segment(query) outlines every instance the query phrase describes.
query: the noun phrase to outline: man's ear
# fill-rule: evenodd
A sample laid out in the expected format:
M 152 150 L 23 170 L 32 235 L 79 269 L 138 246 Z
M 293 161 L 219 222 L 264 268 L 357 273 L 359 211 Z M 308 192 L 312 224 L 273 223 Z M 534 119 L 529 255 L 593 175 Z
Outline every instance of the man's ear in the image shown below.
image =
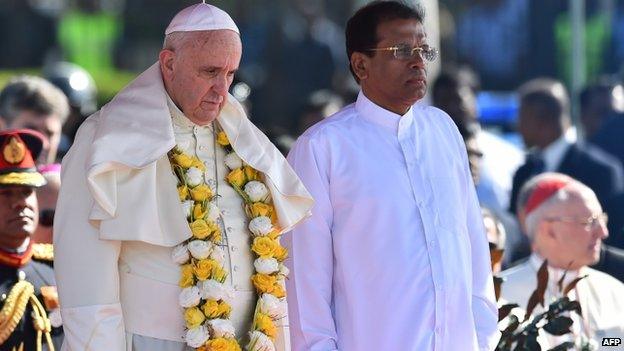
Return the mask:
M 167 49 L 162 49 L 159 54 L 159 60 L 161 72 L 163 77 L 166 81 L 170 81 L 173 75 L 175 56 L 175 52 L 171 50 Z
M 368 78 L 370 66 L 371 65 L 370 61 L 370 57 L 362 53 L 358 52 L 352 52 L 350 63 L 353 70 L 360 81 L 365 80 Z

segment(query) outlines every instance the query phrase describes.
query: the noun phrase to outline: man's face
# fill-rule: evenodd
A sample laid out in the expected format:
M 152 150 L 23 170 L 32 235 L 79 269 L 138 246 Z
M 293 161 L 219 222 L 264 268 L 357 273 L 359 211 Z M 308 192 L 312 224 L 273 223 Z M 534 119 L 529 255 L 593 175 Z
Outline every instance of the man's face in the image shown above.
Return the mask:
M 518 131 L 521 135 L 523 139 L 525 145 L 527 149 L 535 146 L 538 144 L 537 140 L 537 136 L 538 128 L 537 119 L 535 116 L 536 112 L 534 108 L 529 105 L 523 104 L 519 107 L 518 120 Z
M 38 223 L 38 206 L 35 192 L 32 187 L 24 186 L 7 186 L 5 187 L 0 187 L 0 247 L 4 248 L 13 249 L 17 248 L 23 244 L 25 239 L 31 236 L 34 232 Z
M 604 222 L 597 220 L 590 225 L 588 219 L 602 214 L 602 209 L 594 194 L 588 193 L 583 194 L 574 194 L 566 201 L 555 206 L 548 217 L 553 219 L 546 221 L 544 229 L 547 233 L 549 243 L 543 247 L 541 253 L 553 266 L 565 269 L 572 262 L 570 269 L 575 269 L 596 263 L 599 259 L 602 240 L 608 236 L 608 231 Z
M 397 113 L 403 114 L 417 101 L 423 98 L 426 92 L 427 84 L 425 63 L 421 56 L 415 53 L 412 58 L 404 60 L 395 58 L 392 51 L 376 51 L 372 57 L 361 55 L 365 63 L 364 76 L 360 76 L 360 82 L 363 90 L 371 100 L 383 107 Z M 380 23 L 377 28 L 378 48 L 392 47 L 397 45 L 404 44 L 414 47 L 428 45 L 423 25 L 415 19 L 398 19 Z
M 207 125 L 217 117 L 227 100 L 228 91 L 240 62 L 242 51 L 241 41 L 238 34 L 229 30 L 217 30 L 219 31 L 202 32 L 186 34 L 192 36 L 188 43 L 175 51 L 163 50 L 160 57 L 161 68 L 167 90 L 173 100 L 182 111 L 190 120 L 199 125 Z
M 11 124 L 9 128 L 20 129 L 29 129 L 38 131 L 48 138 L 48 148 L 41 151 L 39 158 L 40 163 L 45 163 L 47 164 L 55 162 L 58 148 L 61 138 L 62 125 L 58 116 L 54 114 L 44 115 L 38 114 L 32 111 L 23 110 Z

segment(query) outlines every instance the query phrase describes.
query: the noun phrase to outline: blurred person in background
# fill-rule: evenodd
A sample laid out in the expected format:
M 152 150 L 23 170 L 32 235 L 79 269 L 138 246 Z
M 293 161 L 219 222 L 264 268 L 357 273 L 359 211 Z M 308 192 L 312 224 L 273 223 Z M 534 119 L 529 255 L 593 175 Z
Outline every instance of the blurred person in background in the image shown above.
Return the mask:
M 609 81 L 603 81 L 586 86 L 581 92 L 579 97 L 580 105 L 580 121 L 583 127 L 585 139 L 599 146 L 609 153 L 617 157 L 624 162 L 624 152 L 622 151 L 618 154 L 617 150 L 608 149 L 606 137 L 602 135 L 597 135 L 599 132 L 604 133 L 603 127 L 607 121 L 620 116 L 624 113 L 624 88 L 621 84 Z M 624 145 L 619 139 L 617 145 Z M 620 148 L 624 151 L 624 146 Z M 597 144 L 604 143 L 600 145 Z
M 33 236 L 33 240 L 38 243 L 52 243 L 52 234 L 53 222 L 58 195 L 61 183 L 61 171 L 60 164 L 50 164 L 39 167 L 39 172 L 43 175 L 46 180 L 46 184 L 37 189 L 37 197 L 39 208 L 39 222 L 36 230 Z
M 45 143 L 45 138 L 39 133 L 28 130 L 6 130 L 0 132 L 0 297 L 0 308 L 2 312 L 0 319 L 0 349 L 8 351 L 18 350 L 31 351 L 40 350 L 44 351 L 59 350 L 63 336 L 59 317 L 54 275 L 52 266 L 53 254 L 51 245 L 34 243 L 33 236 L 38 224 L 38 205 L 36 189 L 44 185 L 46 180 L 36 169 L 35 162 Z
M 505 250 L 506 234 L 505 230 L 502 224 L 494 214 L 488 209 L 484 207 L 481 207 L 482 216 L 490 250 L 490 255 L 492 262 L 492 270 L 495 275 L 501 272 L 502 268 L 502 263 L 501 259 Z
M 289 343 L 284 281 L 287 271 L 280 271 L 277 258 L 270 256 L 269 268 L 254 253 L 262 251 L 256 241 L 268 243 L 273 254 L 279 249 L 285 259 L 285 249 L 266 230 L 277 236 L 306 217 L 313 201 L 283 156 L 249 120 L 241 104 L 228 92 L 240 63 L 242 44 L 238 27 L 226 12 L 214 6 L 201 2 L 178 11 L 165 30 L 165 39 L 157 61 L 121 91 L 100 110 L 85 120 L 63 162 L 63 178 L 54 220 L 55 267 L 66 335 L 64 350 L 121 351 L 184 351 L 224 347 L 240 349 L 239 342 L 279 351 L 289 350 Z M 249 221 L 252 196 L 240 193 L 256 184 L 253 209 L 263 208 L 262 232 Z M 266 329 L 260 327 L 258 311 L 267 299 L 272 303 L 271 318 L 263 313 Z M 252 229 L 262 240 L 255 240 Z
M 59 147 L 59 160 L 66 153 L 74 139 L 76 133 L 80 125 L 86 118 L 97 110 L 97 91 L 95 82 L 90 74 L 84 69 L 77 65 L 67 62 L 56 62 L 45 66 L 42 73 L 43 77 L 60 89 L 67 96 L 70 108 L 69 115 L 62 128 L 62 138 Z
M 481 204 L 499 213 L 508 208 L 513 175 L 523 161 L 523 154 L 517 147 L 498 136 L 481 128 L 478 121 L 478 109 L 476 96 L 478 92 L 480 84 L 478 79 L 474 72 L 464 67 L 446 68 L 440 73 L 433 85 L 432 92 L 432 99 L 433 105 L 448 113 L 458 127 L 460 131 L 470 124 L 474 124 L 476 128 L 477 142 L 483 154 L 480 164 L 481 173 L 480 180 L 477 184 L 477 194 Z
M 523 240 L 510 247 L 505 254 L 511 256 L 511 263 L 517 263 L 530 256 L 531 252 L 529 237 L 527 234 L 526 219 L 526 207 L 530 196 L 536 188 L 542 178 L 552 177 L 553 172 L 546 172 L 539 176 L 534 177 L 532 181 L 526 183 L 521 190 L 518 197 L 517 210 L 516 214 L 523 233 Z M 608 245 L 608 239 L 611 235 L 601 242 L 603 242 L 600 251 L 600 259 L 591 267 L 597 270 L 604 272 L 624 282 L 624 250 L 610 245 Z M 574 179 L 562 174 L 557 174 L 556 177 L 564 181 L 570 181 Z M 612 221 L 610 217 L 608 222 Z
M 603 337 L 624 337 L 624 324 L 621 319 L 624 312 L 624 284 L 611 276 L 588 267 L 598 262 L 602 241 L 609 234 L 606 226 L 607 218 L 595 194 L 589 187 L 567 176 L 556 173 L 545 173 L 529 180 L 520 192 L 528 192 L 526 205 L 524 210 L 526 231 L 531 243 L 532 253 L 528 261 L 502 272 L 500 276 L 504 279 L 500 296 L 508 302 L 518 303 L 524 309 L 531 294 L 537 285 L 536 273 L 544 260 L 548 260 L 548 280 L 544 300 L 549 302 L 564 295 L 558 287 L 558 282 L 562 279 L 564 288 L 574 279 L 585 276 L 565 295 L 581 304 L 580 315 L 572 312 L 569 316 L 574 321 L 570 334 L 558 337 L 544 333 L 542 347 L 549 348 L 568 340 L 576 342 L 576 349 L 583 349 L 580 345 L 588 343 L 600 345 Z M 538 306 L 532 314 L 542 313 L 544 309 Z
M 452 350 L 460 343 L 464 350 L 491 350 L 497 340 L 497 313 L 486 237 L 463 141 L 451 119 L 441 110 L 419 102 L 427 91 L 427 62 L 437 59 L 437 50 L 430 47 L 423 24 L 423 11 L 398 1 L 373 1 L 360 9 L 347 21 L 346 46 L 352 73 L 361 88 L 356 101 L 308 129 L 295 143 L 287 158 L 315 199 L 312 216 L 284 237 L 291 252 L 290 270 L 294 273 L 287 282 L 292 350 Z
M 528 9 L 528 1 L 502 0 L 478 0 L 472 2 L 468 10 L 458 18 L 456 32 L 457 54 L 459 62 L 471 65 L 479 74 L 485 87 L 489 90 L 501 90 L 514 88 L 517 82 L 522 79 L 528 62 L 529 50 L 528 33 L 526 29 L 529 24 Z M 483 33 L 488 33 L 484 37 Z
M 619 161 L 605 152 L 593 146 L 578 142 L 575 128 L 571 125 L 569 97 L 563 84 L 555 80 L 544 78 L 539 78 L 527 82 L 519 88 L 520 100 L 518 127 L 529 153 L 526 161 L 514 175 L 510 209 L 512 213 L 516 212 L 518 192 L 527 180 L 538 174 L 549 171 L 555 171 L 568 175 L 590 187 L 594 192 L 603 206 L 607 206 L 610 200 L 623 191 L 624 187 L 624 172 Z
M 296 135 L 298 136 L 302 134 L 310 127 L 336 112 L 342 108 L 344 104 L 341 98 L 337 95 L 328 90 L 320 90 L 311 94 L 302 108 L 297 120 L 297 124 Z
M 38 131 L 46 137 L 48 142 L 38 159 L 39 164 L 49 164 L 57 161 L 57 151 L 61 140 L 62 126 L 69 114 L 69 108 L 68 99 L 62 91 L 43 78 L 23 75 L 13 78 L 0 92 L 0 116 L 5 122 L 7 128 L 24 128 Z

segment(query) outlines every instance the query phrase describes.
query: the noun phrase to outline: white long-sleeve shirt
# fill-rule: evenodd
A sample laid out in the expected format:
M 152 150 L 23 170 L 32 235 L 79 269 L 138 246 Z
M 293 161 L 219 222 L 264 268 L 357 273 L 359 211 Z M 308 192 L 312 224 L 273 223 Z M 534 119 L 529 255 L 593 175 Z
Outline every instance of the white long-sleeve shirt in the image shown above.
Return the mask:
M 284 238 L 291 253 L 291 276 L 287 284 L 293 350 L 339 350 L 343 351 L 392 350 L 491 350 L 497 341 L 497 310 L 494 301 L 488 246 L 462 139 L 449 117 L 437 109 L 416 104 L 405 115 L 400 116 L 377 106 L 360 93 L 356 102 L 311 128 L 299 138 L 287 158 L 316 201 L 312 216 Z

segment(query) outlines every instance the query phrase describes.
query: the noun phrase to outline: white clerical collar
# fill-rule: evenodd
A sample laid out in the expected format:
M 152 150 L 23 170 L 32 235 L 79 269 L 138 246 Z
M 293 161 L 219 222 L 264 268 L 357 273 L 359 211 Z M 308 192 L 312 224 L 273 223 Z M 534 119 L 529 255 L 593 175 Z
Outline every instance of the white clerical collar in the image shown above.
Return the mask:
M 399 129 L 399 127 L 408 126 L 412 123 L 413 117 L 412 111 L 413 107 L 411 107 L 405 114 L 400 115 L 386 109 L 376 104 L 366 97 L 360 89 L 357 100 L 355 104 L 355 108 L 359 116 L 371 122 L 397 133 Z
M 549 281 L 553 282 L 554 280 L 555 283 L 559 281 L 565 272 L 564 286 L 570 282 L 581 274 L 585 271 L 584 267 L 578 270 L 569 270 L 566 273 L 565 269 L 558 268 L 548 265 Z M 532 253 L 529 259 L 529 263 L 533 268 L 536 273 L 541 266 L 544 260 L 540 255 L 536 253 Z
M 165 93 L 167 99 L 167 103 L 172 119 L 174 127 L 174 132 L 175 130 L 182 131 L 189 131 L 196 127 L 201 128 L 206 128 L 212 130 L 213 123 L 203 126 L 199 126 L 194 123 L 187 117 L 184 114 L 172 100 L 168 93 Z
M 577 133 L 575 127 L 570 127 L 556 140 L 543 149 L 541 154 L 544 161 L 545 171 L 555 171 L 561 163 L 570 145 L 574 144 L 577 140 Z

